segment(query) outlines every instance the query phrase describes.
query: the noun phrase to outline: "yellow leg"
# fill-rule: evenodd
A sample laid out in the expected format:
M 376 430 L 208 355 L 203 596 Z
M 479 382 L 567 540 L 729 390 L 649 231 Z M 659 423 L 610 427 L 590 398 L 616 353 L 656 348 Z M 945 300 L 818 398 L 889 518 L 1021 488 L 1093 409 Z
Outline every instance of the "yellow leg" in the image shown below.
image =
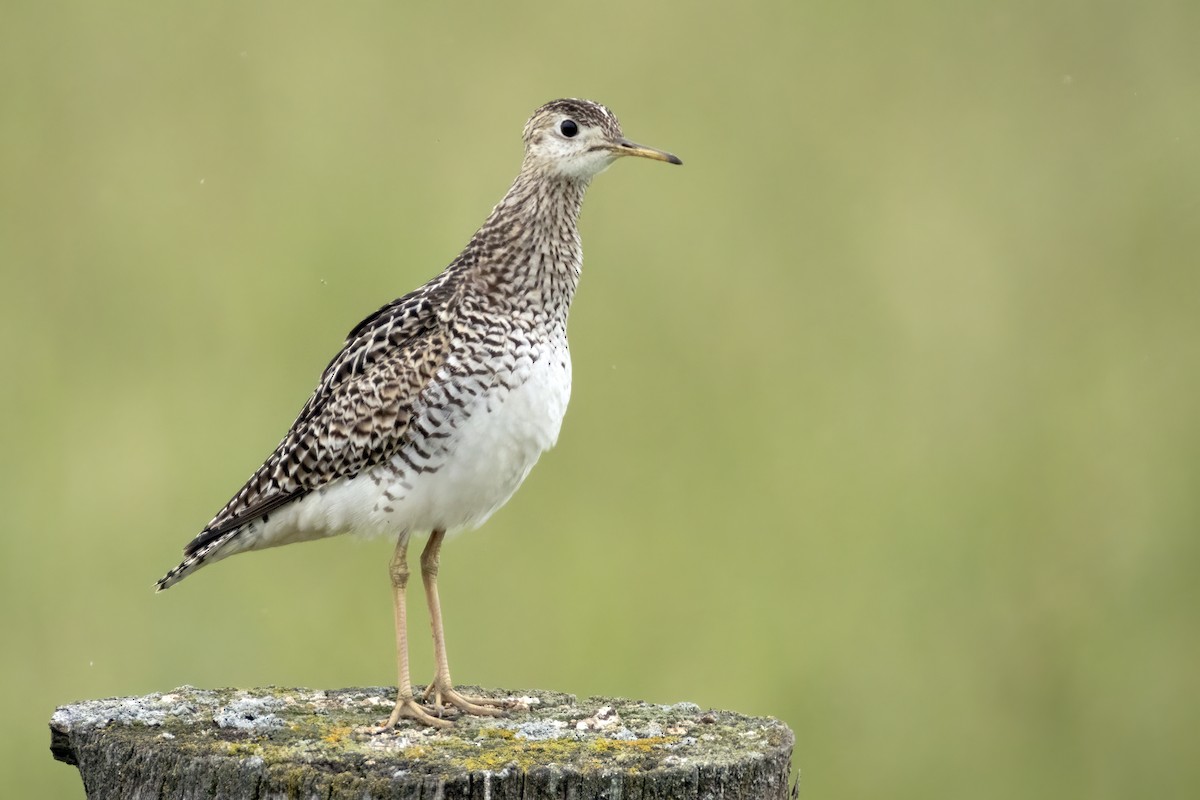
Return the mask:
M 373 732 L 380 733 L 390 730 L 402 719 L 412 719 L 422 724 L 437 727 L 449 727 L 450 723 L 432 716 L 418 705 L 413 694 L 409 668 L 406 622 L 406 588 L 409 576 L 407 561 L 408 534 L 404 533 L 399 537 L 389 569 L 393 593 L 396 634 L 396 650 L 398 681 L 398 696 L 394 709 L 386 722 Z
M 490 716 L 498 716 L 502 713 L 499 709 L 486 706 L 503 706 L 504 702 L 488 698 L 466 697 L 453 688 L 448 664 L 437 583 L 437 579 L 440 563 L 439 554 L 445 531 L 435 530 L 431 534 L 428 542 L 421 556 L 422 577 L 425 589 L 432 627 L 436 664 L 435 681 L 425 690 L 424 699 L 431 702 L 436 712 L 441 714 L 447 704 L 467 714 Z

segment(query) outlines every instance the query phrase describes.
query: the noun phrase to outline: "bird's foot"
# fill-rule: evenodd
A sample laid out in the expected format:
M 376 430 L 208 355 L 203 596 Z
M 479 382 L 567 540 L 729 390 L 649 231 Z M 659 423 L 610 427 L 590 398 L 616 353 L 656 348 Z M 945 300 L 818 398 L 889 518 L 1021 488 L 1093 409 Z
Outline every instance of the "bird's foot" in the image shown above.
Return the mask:
M 431 715 L 420 706 L 411 694 L 406 697 L 398 697 L 396 704 L 389 718 L 379 726 L 371 729 L 371 734 L 379 734 L 388 732 L 395 728 L 402 719 L 411 719 L 422 725 L 437 728 L 447 728 L 452 727 L 452 723 Z
M 464 696 L 447 683 L 442 683 L 436 680 L 424 691 L 423 700 L 433 708 L 434 712 L 440 717 L 451 707 L 462 713 L 479 716 L 502 716 L 504 707 L 509 704 L 504 700 L 482 697 Z

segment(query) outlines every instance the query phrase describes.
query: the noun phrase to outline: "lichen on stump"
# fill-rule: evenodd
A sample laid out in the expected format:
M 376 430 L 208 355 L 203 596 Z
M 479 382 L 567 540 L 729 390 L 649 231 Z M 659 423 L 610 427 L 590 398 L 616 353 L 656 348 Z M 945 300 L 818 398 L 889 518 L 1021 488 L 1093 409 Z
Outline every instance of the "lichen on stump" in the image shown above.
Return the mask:
M 391 711 L 393 689 L 371 688 L 318 691 L 303 689 L 203 690 L 185 686 L 171 692 L 140 697 L 88 701 L 60 707 L 50 721 L 53 757 L 79 767 L 88 798 L 329 798 L 404 798 L 408 800 L 544 800 L 720 798 L 724 800 L 770 800 L 787 797 L 793 734 L 782 722 L 723 711 L 704 711 L 690 703 L 662 705 L 596 696 L 579 703 L 574 696 L 544 691 L 493 691 L 464 687 L 473 693 L 509 699 L 515 707 L 502 718 L 461 717 L 451 729 L 437 731 L 406 723 L 392 733 L 374 734 L 369 730 Z

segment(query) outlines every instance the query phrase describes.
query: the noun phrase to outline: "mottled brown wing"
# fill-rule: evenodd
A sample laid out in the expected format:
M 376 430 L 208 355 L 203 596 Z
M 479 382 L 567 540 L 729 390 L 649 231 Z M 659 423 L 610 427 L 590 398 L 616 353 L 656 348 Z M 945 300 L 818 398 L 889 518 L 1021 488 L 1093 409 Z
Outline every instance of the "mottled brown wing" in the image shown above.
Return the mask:
M 204 530 L 187 545 L 184 555 L 191 555 L 227 533 L 337 479 L 352 476 L 373 465 L 388 460 L 405 442 L 415 401 L 447 356 L 448 338 L 440 313 L 455 301 L 455 291 L 444 274 L 426 286 L 387 305 L 355 327 L 348 336 L 344 347 L 325 369 L 320 382 L 279 446 Z

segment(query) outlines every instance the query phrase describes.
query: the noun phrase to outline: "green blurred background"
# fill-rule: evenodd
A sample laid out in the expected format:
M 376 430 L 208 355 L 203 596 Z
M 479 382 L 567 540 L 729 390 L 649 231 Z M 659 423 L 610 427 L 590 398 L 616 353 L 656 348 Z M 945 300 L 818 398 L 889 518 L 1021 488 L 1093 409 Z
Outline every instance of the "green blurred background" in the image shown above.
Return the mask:
M 616 1 L 410 6 L 406 3 L 6 3 L 0 34 L 0 288 L 3 685 L 7 695 L 0 764 L 3 797 L 83 797 L 76 770 L 51 761 L 46 723 L 57 703 L 196 685 L 388 685 L 394 675 L 386 542 L 339 539 L 234 558 L 157 597 L 151 584 L 277 442 L 346 332 L 366 313 L 428 279 L 452 258 L 507 187 L 520 161 L 520 129 L 532 108 L 555 96 L 590 96 L 613 107 L 631 138 L 679 153 L 685 167 L 622 162 L 596 181 L 584 209 L 585 275 L 572 317 L 575 395 L 559 442 L 510 504 L 484 528 L 447 546 L 442 581 L 454 675 L 463 682 L 679 701 L 779 716 L 795 729 L 803 797 L 1186 797 L 1200 788 L 1200 538 L 1200 276 L 1200 4 L 1191 2 L 801 3 L 666 6 Z M 416 678 L 433 671 L 419 591 L 413 617 Z

